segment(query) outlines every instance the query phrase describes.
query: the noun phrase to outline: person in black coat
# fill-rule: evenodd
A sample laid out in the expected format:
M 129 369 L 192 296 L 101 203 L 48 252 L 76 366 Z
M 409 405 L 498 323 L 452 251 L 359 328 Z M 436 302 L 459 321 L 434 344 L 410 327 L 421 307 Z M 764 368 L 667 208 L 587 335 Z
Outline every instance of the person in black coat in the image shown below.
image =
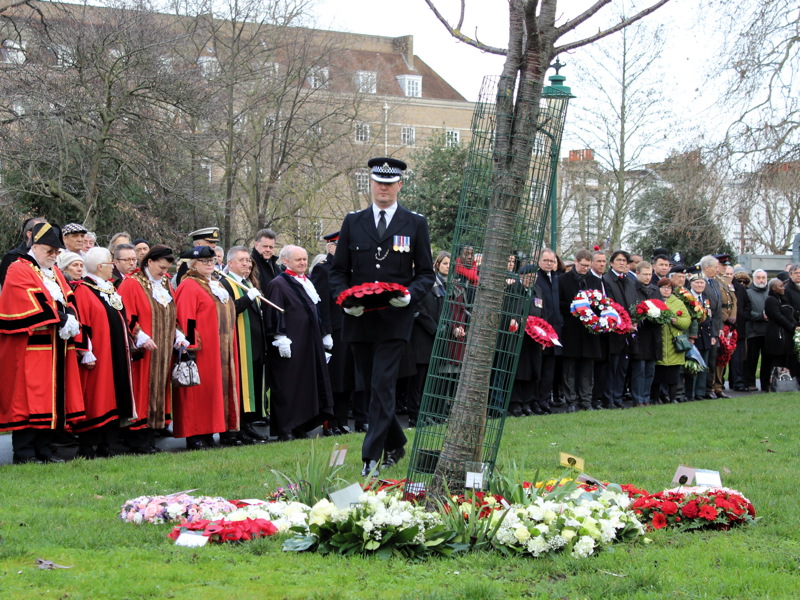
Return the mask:
M 607 408 L 623 408 L 623 396 L 628 365 L 628 347 L 631 338 L 630 334 L 621 335 L 611 332 L 608 336 L 608 344 L 609 348 L 607 377 L 604 392 L 604 403 Z M 612 253 L 610 259 L 611 269 L 603 275 L 604 288 L 607 296 L 627 311 L 637 301 L 636 284 L 627 275 L 630 255 L 627 251 L 617 250 Z
M 22 241 L 18 246 L 7 251 L 0 262 L 0 286 L 4 283 L 7 271 L 10 265 L 17 260 L 18 257 L 27 255 L 32 231 L 35 225 L 46 222 L 44 218 L 32 217 L 24 221 L 22 229 Z
M 251 258 L 253 262 L 254 272 L 259 282 L 260 289 L 266 290 L 270 282 L 283 271 L 283 267 L 279 264 L 276 252 L 275 254 L 277 233 L 269 229 L 261 229 L 256 233 L 254 247 L 251 253 Z
M 374 158 L 367 162 L 372 172 L 370 184 L 372 203 L 367 209 L 348 214 L 342 223 L 338 248 L 330 278 L 333 291 L 337 295 L 354 286 L 378 281 L 401 284 L 409 291 L 401 298 L 393 298 L 385 309 L 365 312 L 363 305 L 345 309 L 343 336 L 352 345 L 358 377 L 370 391 L 369 426 L 362 448 L 363 476 L 376 475 L 380 466 L 391 467 L 405 454 L 406 437 L 395 415 L 396 400 L 395 393 L 401 360 L 411 336 L 416 305 L 430 292 L 435 280 L 428 227 L 426 218 L 397 204 L 397 197 L 402 187 L 401 176 L 407 165 L 402 161 L 390 158 Z
M 348 416 L 354 384 L 354 364 L 349 345 L 342 340 L 342 333 L 344 314 L 342 308 L 336 302 L 336 297 L 331 290 L 330 275 L 338 245 L 339 231 L 325 236 L 327 256 L 310 270 L 310 278 L 321 299 L 319 306 L 323 335 L 331 334 L 333 346 L 328 352 L 332 355 L 327 365 L 333 394 L 334 420 L 325 423 L 323 435 L 327 436 L 351 433 L 348 423 Z M 366 407 L 359 405 L 353 407 L 356 423 L 366 422 Z
M 655 373 L 655 362 L 661 358 L 662 335 L 661 326 L 648 320 L 638 323 L 636 331 L 631 335 L 629 350 L 631 377 L 631 395 L 636 406 L 647 405 L 651 403 L 651 388 Z M 645 300 L 661 299 L 660 291 L 657 295 L 650 285 L 652 274 L 652 265 L 646 261 L 640 261 L 636 267 L 635 304 Z
M 518 322 L 513 318 L 511 324 L 522 338 L 522 341 L 509 404 L 509 414 L 516 417 L 534 414 L 550 414 L 549 405 L 545 407 L 539 406 L 536 400 L 537 385 L 541 376 L 542 364 L 542 345 L 525 333 L 526 322 Z M 542 318 L 545 313 L 545 303 L 538 289 L 534 285 L 536 266 L 531 263 L 520 270 L 520 282 L 512 284 L 511 288 L 515 288 L 512 296 L 507 296 L 521 303 L 528 303 L 526 310 L 515 310 L 514 313 L 523 314 L 527 313 L 531 316 Z
M 767 318 L 767 322 L 764 351 L 762 357 L 761 369 L 769 375 L 774 367 L 790 367 L 790 354 L 794 351 L 793 336 L 798 324 L 794 317 L 794 309 L 786 302 L 783 283 L 780 279 L 774 278 L 768 282 L 768 295 L 765 301 L 764 311 Z M 798 374 L 792 373 L 793 377 Z
M 560 340 L 563 347 L 562 370 L 562 388 L 569 412 L 575 412 L 579 407 L 587 410 L 591 409 L 591 402 L 594 373 L 594 361 L 603 358 L 601 343 L 599 337 L 587 329 L 580 320 L 571 314 L 570 305 L 580 290 L 601 289 L 601 280 L 590 273 L 592 254 L 587 250 L 580 250 L 576 255 L 573 270 L 558 277 L 559 310 L 563 320 Z
M 535 285 L 538 290 L 539 295 L 544 301 L 544 312 L 542 316 L 553 328 L 557 335 L 561 334 L 563 318 L 559 310 L 559 293 L 557 281 L 559 274 L 557 270 L 558 260 L 556 254 L 550 249 L 543 249 L 540 254 L 539 261 L 539 268 L 537 272 Z M 554 387 L 555 374 L 560 368 L 562 349 L 559 345 L 542 349 L 542 359 L 541 376 L 538 382 L 535 397 L 535 404 L 544 412 L 551 410 L 551 406 L 562 405 L 561 401 L 556 399 L 556 391 Z
M 687 335 L 707 365 L 712 346 L 712 325 L 710 317 L 700 322 L 694 320 L 687 331 Z M 709 369 L 691 376 L 687 371 L 684 375 L 685 389 L 685 396 L 687 400 L 702 400 L 705 393 L 707 377 L 709 376 Z M 690 290 L 695 299 L 705 306 L 708 302 L 706 293 L 707 285 L 706 279 L 694 273 L 690 278 Z

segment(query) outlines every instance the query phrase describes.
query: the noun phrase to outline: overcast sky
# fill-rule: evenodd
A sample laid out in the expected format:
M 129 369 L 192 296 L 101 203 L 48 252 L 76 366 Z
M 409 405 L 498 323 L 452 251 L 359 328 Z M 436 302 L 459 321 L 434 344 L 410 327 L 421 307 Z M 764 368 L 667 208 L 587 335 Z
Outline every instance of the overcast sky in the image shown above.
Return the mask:
M 315 0 L 318 27 L 351 32 L 393 37 L 411 34 L 414 38 L 414 51 L 471 102 L 477 100 L 483 76 L 500 74 L 504 57 L 485 53 L 452 39 L 423 0 L 408 0 L 392 3 L 378 3 L 373 0 Z M 663 93 L 672 109 L 680 115 L 684 130 L 694 136 L 710 119 L 708 111 L 713 102 L 706 96 L 699 95 L 714 64 L 713 51 L 717 48 L 708 26 L 708 15 L 699 15 L 699 0 L 673 0 L 647 19 L 664 24 L 667 43 L 662 64 Z M 507 3 L 503 0 L 467 0 L 468 11 L 463 31 L 489 45 L 507 47 L 508 13 Z M 569 68 L 598 49 L 590 46 L 559 58 L 568 65 L 562 72 L 577 98 L 572 103 L 588 102 L 593 90 L 582 89 L 577 70 Z M 585 37 L 614 21 L 614 8 L 621 4 L 621 0 L 615 0 L 578 35 Z M 582 8 L 590 4 L 589 0 L 563 0 L 562 19 L 575 17 Z M 453 22 L 458 19 L 459 0 L 436 0 L 441 12 Z M 564 153 L 578 143 L 570 132 L 568 119 L 563 149 Z M 648 160 L 661 160 L 664 156 L 656 155 L 655 150 Z M 702 32 L 696 24 L 705 20 L 706 29 Z M 635 0 L 640 7 L 653 0 Z

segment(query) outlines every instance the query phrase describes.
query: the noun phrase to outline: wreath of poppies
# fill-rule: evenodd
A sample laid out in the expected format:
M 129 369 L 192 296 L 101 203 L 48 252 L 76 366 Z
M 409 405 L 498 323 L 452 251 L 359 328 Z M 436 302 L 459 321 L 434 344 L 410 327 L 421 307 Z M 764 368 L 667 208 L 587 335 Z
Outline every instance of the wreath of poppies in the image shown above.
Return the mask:
M 525 331 L 527 335 L 544 347 L 553 347 L 554 345 L 561 346 L 558 336 L 553 327 L 546 321 L 539 317 L 529 316 L 527 320 Z
M 719 347 L 716 365 L 719 367 L 723 367 L 728 364 L 736 348 L 738 339 L 738 332 L 733 328 L 728 325 L 725 325 L 719 336 Z
M 620 335 L 624 335 L 634 331 L 634 326 L 631 318 L 626 309 L 616 302 L 612 300 L 611 304 L 612 308 L 619 314 L 619 322 L 614 330 L 614 332 Z
M 390 299 L 402 297 L 409 292 L 406 287 L 400 284 L 387 282 L 369 282 L 351 287 L 341 293 L 337 298 L 336 303 L 344 308 L 351 308 L 357 306 L 362 306 L 367 310 L 376 310 L 388 308 Z
M 593 333 L 606 333 L 614 331 L 620 323 L 620 314 L 612 307 L 612 300 L 604 295 L 601 291 L 593 289 L 580 291 L 574 298 L 570 305 L 570 311 L 572 315 L 580 320 L 583 325 Z

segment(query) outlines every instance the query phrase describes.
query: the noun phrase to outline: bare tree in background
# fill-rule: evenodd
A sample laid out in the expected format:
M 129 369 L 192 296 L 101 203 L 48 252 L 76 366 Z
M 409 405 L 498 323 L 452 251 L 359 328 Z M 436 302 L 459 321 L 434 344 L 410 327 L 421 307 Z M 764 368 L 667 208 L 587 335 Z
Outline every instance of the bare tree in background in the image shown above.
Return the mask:
M 599 0 L 582 12 L 568 19 L 560 14 L 557 0 L 509 0 L 509 38 L 507 48 L 491 46 L 463 32 L 467 0 L 461 0 L 460 13 L 455 21 L 449 21 L 437 7 L 435 0 L 425 0 L 429 7 L 452 36 L 480 50 L 506 56 L 497 97 L 497 115 L 492 176 L 493 193 L 487 218 L 486 235 L 483 249 L 482 278 L 475 297 L 464 362 L 468 366 L 461 374 L 444 443 L 432 486 L 433 495 L 442 495 L 447 485 L 459 489 L 463 484 L 462 466 L 466 461 L 477 460 L 482 441 L 491 367 L 499 321 L 499 308 L 502 304 L 506 259 L 511 252 L 514 218 L 527 183 L 524 179 L 529 172 L 545 72 L 556 55 L 594 42 L 623 29 L 666 4 L 668 0 L 653 1 L 631 17 L 588 37 L 558 45 L 560 40 L 597 15 L 612 0 Z

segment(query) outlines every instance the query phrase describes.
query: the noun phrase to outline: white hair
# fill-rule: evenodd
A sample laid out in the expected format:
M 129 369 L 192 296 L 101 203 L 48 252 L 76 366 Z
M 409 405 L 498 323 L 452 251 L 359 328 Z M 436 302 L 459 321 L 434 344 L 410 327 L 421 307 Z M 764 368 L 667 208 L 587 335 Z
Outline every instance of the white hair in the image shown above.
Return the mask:
M 113 260 L 110 251 L 106 248 L 96 246 L 87 251 L 84 257 L 84 266 L 87 273 L 95 275 L 98 267 L 101 263 L 109 263 Z

